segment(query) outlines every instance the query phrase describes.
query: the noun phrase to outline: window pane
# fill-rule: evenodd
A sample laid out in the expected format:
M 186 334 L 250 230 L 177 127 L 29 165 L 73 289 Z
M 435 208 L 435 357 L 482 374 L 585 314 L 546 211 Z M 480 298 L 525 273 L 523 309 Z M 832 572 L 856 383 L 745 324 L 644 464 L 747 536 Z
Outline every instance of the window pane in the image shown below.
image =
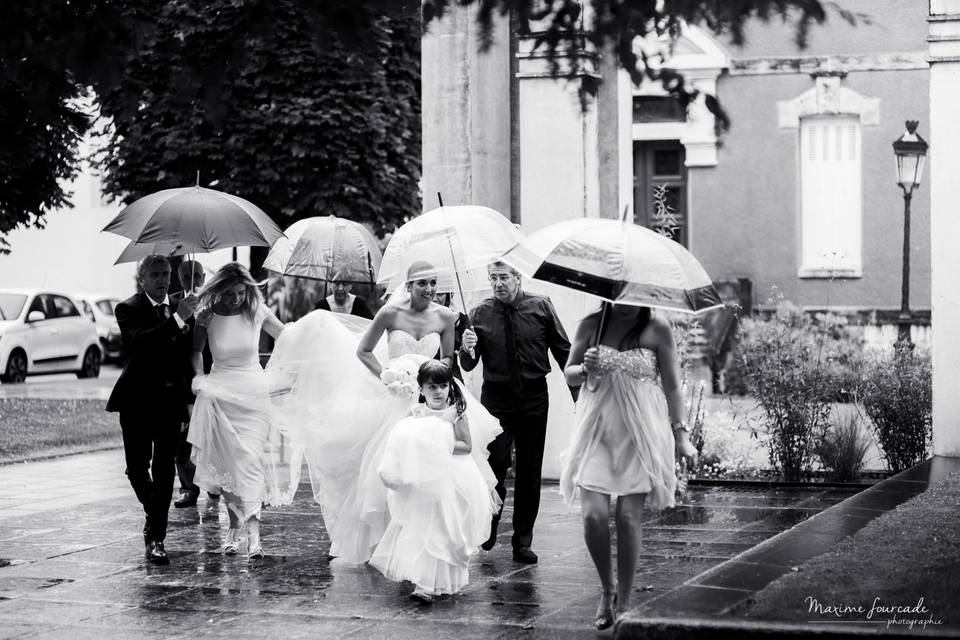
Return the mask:
M 675 149 L 662 149 L 653 151 L 653 176 L 677 176 L 681 174 L 682 167 L 681 152 Z
M 113 308 L 110 300 L 101 300 L 96 303 L 97 307 L 102 314 L 109 316 L 113 316 L 114 314 Z
M 27 298 L 24 294 L 0 293 L 0 320 L 8 320 L 16 318 L 19 316 Z
M 49 317 L 49 313 L 47 307 L 46 309 L 45 300 L 46 296 L 40 295 L 35 297 L 31 304 L 28 312 L 38 311 L 43 312 L 45 316 Z
M 684 110 L 674 96 L 638 96 L 633 98 L 633 119 L 634 123 L 686 121 L 686 116 Z
M 78 316 L 80 315 L 74 304 L 68 299 L 62 296 L 51 296 L 52 301 L 56 317 L 65 317 Z

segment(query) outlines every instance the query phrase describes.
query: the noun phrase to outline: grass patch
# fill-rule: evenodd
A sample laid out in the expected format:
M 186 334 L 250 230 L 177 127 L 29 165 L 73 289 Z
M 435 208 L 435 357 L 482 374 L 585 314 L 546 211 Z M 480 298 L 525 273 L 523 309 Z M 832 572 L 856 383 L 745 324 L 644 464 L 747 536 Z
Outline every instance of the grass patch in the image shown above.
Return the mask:
M 957 596 L 957 574 L 960 568 L 960 474 L 955 472 L 935 486 L 869 523 L 852 537 L 844 540 L 832 551 L 815 558 L 800 567 L 800 571 L 781 577 L 753 596 L 747 604 L 736 611 L 737 615 L 785 621 L 867 621 L 866 614 L 878 599 L 881 606 L 915 607 L 922 597 L 926 613 L 901 612 L 895 615 L 899 620 L 937 618 L 945 625 L 956 625 L 960 620 L 960 600 Z M 820 606 L 845 606 L 853 608 L 842 615 L 810 610 L 809 596 L 816 599 Z M 872 620 L 886 621 L 894 616 L 892 612 L 873 613 Z M 937 632 L 939 625 L 926 626 L 927 631 Z M 906 629 L 894 626 L 891 630 Z
M 117 414 L 104 411 L 105 401 L 96 399 L 70 400 L 23 398 L 0 399 L 0 463 L 5 463 L 87 451 L 122 445 L 122 437 Z

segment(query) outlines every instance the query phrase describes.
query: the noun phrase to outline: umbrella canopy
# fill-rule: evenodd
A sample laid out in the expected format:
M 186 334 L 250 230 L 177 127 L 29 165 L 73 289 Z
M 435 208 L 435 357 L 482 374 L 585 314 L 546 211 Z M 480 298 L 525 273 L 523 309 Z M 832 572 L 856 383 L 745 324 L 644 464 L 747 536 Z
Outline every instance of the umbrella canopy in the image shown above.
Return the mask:
M 177 241 L 163 241 L 144 243 L 131 242 L 123 250 L 114 263 L 115 265 L 127 262 L 136 262 L 150 255 L 157 254 L 163 255 L 168 257 L 185 255 L 203 252 L 196 246 Z
M 382 255 L 375 237 L 366 227 L 358 222 L 332 216 L 312 217 L 296 222 L 286 229 L 285 236 L 273 245 L 263 265 L 266 269 L 285 275 L 321 280 L 333 280 L 358 283 L 372 283 L 380 266 Z
M 582 218 L 557 223 L 534 232 L 519 245 L 504 255 L 502 259 L 528 277 L 553 283 L 593 295 L 615 303 L 648 306 L 690 313 L 695 313 L 722 306 L 719 295 L 704 268 L 686 248 L 661 234 L 641 226 L 612 219 Z
M 262 210 L 249 202 L 236 196 L 197 186 L 164 190 L 142 197 L 123 209 L 103 230 L 118 234 L 141 244 L 162 241 L 192 245 L 193 252 L 209 252 L 217 249 L 240 246 L 270 246 L 284 234 Z
M 415 261 L 425 260 L 433 264 L 439 271 L 437 291 L 441 293 L 457 291 L 458 287 L 470 291 L 487 288 L 486 265 L 517 245 L 524 237 L 505 215 L 486 207 L 468 205 L 441 207 L 414 218 L 397 229 L 386 248 L 377 281 L 393 288 L 405 282 L 408 267 Z

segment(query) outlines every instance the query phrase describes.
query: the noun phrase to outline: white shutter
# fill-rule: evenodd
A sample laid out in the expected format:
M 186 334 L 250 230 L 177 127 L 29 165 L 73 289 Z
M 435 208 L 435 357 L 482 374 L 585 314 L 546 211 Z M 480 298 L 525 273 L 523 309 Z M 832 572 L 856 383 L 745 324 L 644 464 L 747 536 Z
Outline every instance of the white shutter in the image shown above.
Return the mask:
M 804 277 L 859 277 L 862 273 L 861 228 L 861 143 L 860 124 L 857 116 L 804 117 L 800 126 L 801 263 L 799 276 Z

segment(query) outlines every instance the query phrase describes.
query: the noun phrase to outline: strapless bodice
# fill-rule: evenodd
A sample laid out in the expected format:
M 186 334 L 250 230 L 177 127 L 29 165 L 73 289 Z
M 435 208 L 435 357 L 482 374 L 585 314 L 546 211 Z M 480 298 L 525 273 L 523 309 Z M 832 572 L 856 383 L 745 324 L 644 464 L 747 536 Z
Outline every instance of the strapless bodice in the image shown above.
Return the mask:
M 405 330 L 389 330 L 387 335 L 388 357 L 392 359 L 409 354 L 419 355 L 428 358 L 433 358 L 440 349 L 440 334 L 435 332 L 427 333 L 418 340 Z
M 657 356 L 654 351 L 642 347 L 621 351 L 609 346 L 599 345 L 599 358 L 598 373 L 602 374 L 620 371 L 632 377 L 654 383 L 658 382 Z

